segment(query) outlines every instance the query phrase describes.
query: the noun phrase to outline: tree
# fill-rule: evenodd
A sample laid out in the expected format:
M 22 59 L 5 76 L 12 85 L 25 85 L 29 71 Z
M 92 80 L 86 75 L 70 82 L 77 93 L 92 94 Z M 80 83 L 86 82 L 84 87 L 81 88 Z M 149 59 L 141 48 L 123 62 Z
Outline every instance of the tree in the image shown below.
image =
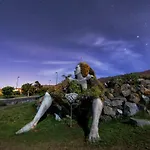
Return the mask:
M 27 83 L 25 84 L 23 84 L 21 88 L 22 88 L 22 94 L 26 95 L 27 96 L 34 95 L 35 93 L 36 88 L 33 86 L 31 85 L 33 84 Z
M 40 81 L 35 81 L 35 84 L 34 85 L 37 90 L 41 88 L 43 86 L 38 82 Z
M 4 97 L 9 98 L 10 98 L 14 97 L 13 93 L 14 87 L 8 86 L 3 88 L 2 87 L 2 92 Z

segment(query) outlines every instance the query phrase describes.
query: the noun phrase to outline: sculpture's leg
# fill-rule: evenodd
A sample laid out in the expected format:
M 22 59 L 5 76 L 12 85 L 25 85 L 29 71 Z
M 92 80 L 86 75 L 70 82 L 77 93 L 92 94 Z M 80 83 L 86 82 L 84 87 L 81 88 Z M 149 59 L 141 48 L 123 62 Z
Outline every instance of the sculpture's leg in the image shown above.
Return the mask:
M 20 134 L 28 131 L 34 128 L 37 124 L 40 119 L 51 105 L 52 103 L 52 98 L 48 92 L 46 92 L 44 98 L 38 111 L 34 118 L 31 122 L 27 124 L 22 128 L 18 131 L 17 130 L 16 134 Z
M 89 139 L 90 142 L 94 142 L 98 140 L 99 140 L 100 136 L 99 138 L 98 127 L 99 121 L 103 106 L 103 104 L 100 98 L 95 99 L 93 100 L 92 109 L 92 113 L 93 117 L 92 115 L 93 120 L 92 121 L 92 125 L 90 130 Z

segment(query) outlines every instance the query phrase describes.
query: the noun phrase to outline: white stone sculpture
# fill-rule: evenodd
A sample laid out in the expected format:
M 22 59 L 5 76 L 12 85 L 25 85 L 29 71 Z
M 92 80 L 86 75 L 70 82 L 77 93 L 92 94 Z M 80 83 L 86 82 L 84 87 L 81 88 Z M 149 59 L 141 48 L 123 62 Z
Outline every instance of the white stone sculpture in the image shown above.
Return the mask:
M 85 118 L 84 113 L 77 117 L 81 118 L 78 121 L 80 125 L 83 129 L 86 137 L 88 133 L 88 139 L 90 142 L 94 142 L 98 140 L 99 140 L 100 136 L 99 135 L 99 131 L 98 126 L 100 117 L 103 107 L 103 103 L 100 97 L 98 97 L 91 100 L 92 110 L 92 123 L 89 133 L 88 130 L 88 125 L 87 118 L 85 122 L 84 121 Z M 76 78 L 74 79 L 70 77 L 69 78 L 70 81 L 75 80 L 81 85 L 83 91 L 88 89 L 88 83 L 87 81 L 94 77 L 93 71 L 89 66 L 87 63 L 82 63 L 81 61 L 76 67 L 74 73 Z M 46 93 L 43 100 L 41 105 L 36 115 L 33 120 L 18 131 L 17 130 L 16 134 L 20 134 L 21 133 L 26 132 L 34 128 L 36 128 L 35 127 L 40 119 L 50 106 L 51 106 L 53 99 L 47 91 Z M 66 94 L 66 98 L 71 102 L 74 102 L 78 95 L 77 93 L 72 93 L 67 95 Z M 56 115 L 54 115 L 58 118 L 60 118 Z M 84 105 L 84 104 L 85 103 L 81 104 Z M 61 119 L 57 119 L 59 120 Z

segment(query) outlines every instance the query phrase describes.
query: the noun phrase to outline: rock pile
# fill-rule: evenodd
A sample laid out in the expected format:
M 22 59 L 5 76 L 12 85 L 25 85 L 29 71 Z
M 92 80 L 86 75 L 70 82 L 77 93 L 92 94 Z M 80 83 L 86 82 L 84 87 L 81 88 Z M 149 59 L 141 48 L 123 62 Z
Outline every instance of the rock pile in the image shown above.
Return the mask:
M 105 85 L 107 89 L 107 90 L 104 103 L 104 107 L 103 111 L 102 120 L 109 120 L 113 118 L 116 118 L 124 116 L 131 116 L 135 115 L 138 111 L 143 110 L 147 110 L 145 111 L 150 112 L 150 79 L 144 79 L 138 78 L 138 79 L 133 81 L 132 78 L 130 80 L 126 81 L 123 82 L 121 79 L 110 81 L 108 81 Z

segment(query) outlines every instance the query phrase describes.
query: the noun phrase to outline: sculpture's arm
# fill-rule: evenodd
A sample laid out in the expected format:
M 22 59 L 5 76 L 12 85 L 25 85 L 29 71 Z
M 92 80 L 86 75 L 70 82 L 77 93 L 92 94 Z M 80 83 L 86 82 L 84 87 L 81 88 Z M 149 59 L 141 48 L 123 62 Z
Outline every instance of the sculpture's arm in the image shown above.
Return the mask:
M 71 77 L 68 77 L 69 81 L 75 81 L 73 80 L 77 81 L 78 80 Z
M 35 116 L 33 120 L 27 124 L 22 128 L 18 131 L 17 130 L 16 134 L 20 134 L 26 132 L 27 132 L 35 127 L 40 119 L 51 105 L 53 100 L 49 93 L 47 92 L 46 92 L 43 100 L 38 111 Z
M 87 76 L 80 80 L 77 79 L 78 82 L 80 83 L 84 81 L 86 81 L 94 77 L 93 75 L 87 75 Z

